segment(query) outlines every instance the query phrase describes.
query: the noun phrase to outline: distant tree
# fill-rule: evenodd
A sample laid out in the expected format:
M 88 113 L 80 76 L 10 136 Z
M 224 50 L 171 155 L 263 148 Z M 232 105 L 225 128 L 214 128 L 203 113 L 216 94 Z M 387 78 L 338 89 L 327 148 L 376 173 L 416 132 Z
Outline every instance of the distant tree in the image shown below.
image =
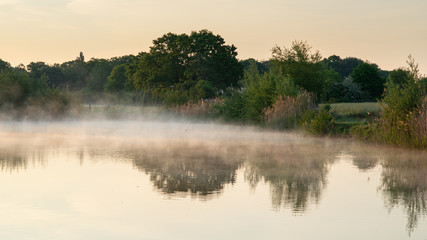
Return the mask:
M 75 58 L 77 59 L 73 61 L 64 62 L 59 66 L 64 75 L 65 81 L 64 85 L 70 89 L 71 90 L 79 90 L 86 86 L 86 79 L 89 73 L 89 71 L 88 66 L 86 62 L 84 62 L 84 57 L 82 53 L 81 53 L 79 57 Z
M 0 71 L 0 107 L 10 105 L 14 108 L 18 108 L 24 105 L 26 101 L 31 93 L 32 88 L 31 87 L 31 83 L 28 79 L 28 75 L 26 72 L 16 71 Z
M 114 67 L 107 79 L 108 79 L 104 87 L 106 91 L 112 92 L 116 92 L 124 90 L 133 90 L 134 86 L 132 80 L 128 78 L 128 77 L 126 73 L 128 64 L 121 64 Z
M 427 91 L 427 77 L 424 77 L 419 80 L 421 88 L 423 89 L 424 95 L 426 95 Z
M 379 75 L 379 67 L 375 64 L 365 63 L 361 63 L 354 69 L 350 76 L 353 78 L 354 82 L 359 84 L 364 92 L 367 94 L 370 100 L 374 100 L 380 98 L 384 91 L 384 87 L 385 79 Z
M 260 74 L 262 74 L 268 71 L 269 71 L 270 67 L 270 61 L 261 61 L 261 62 L 256 60 L 252 58 L 251 58 L 240 61 L 240 62 L 243 66 L 244 70 L 248 70 L 251 65 L 251 63 L 253 63 L 255 64 L 257 69 Z
M 89 90 L 93 91 L 97 91 L 99 92 L 104 90 L 104 85 L 106 84 L 108 76 L 109 76 L 111 72 L 113 67 L 111 63 L 108 61 L 104 59 L 91 59 L 88 64 L 90 66 L 94 66 L 92 67 L 86 80 L 86 88 Z
M 7 62 L 2 60 L 1 58 L 0 60 L 0 71 L 10 69 L 11 67 L 10 63 Z
M 323 61 L 328 67 L 333 69 L 340 74 L 342 79 L 350 75 L 353 71 L 359 64 L 365 62 L 360 59 L 352 57 L 348 57 L 343 59 L 336 55 L 333 55 L 329 57 L 324 59 Z
M 272 63 L 275 68 L 290 76 L 295 83 L 306 90 L 314 93 L 320 96 L 324 90 L 325 85 L 323 71 L 324 73 L 325 67 L 321 62 L 322 58 L 319 51 L 312 52 L 311 49 L 307 42 L 299 41 L 293 41 L 291 48 L 281 48 L 277 46 L 272 49 Z
M 406 83 L 410 80 L 410 74 L 409 70 L 403 68 L 399 68 L 390 72 L 386 80 L 389 84 L 390 82 L 399 86 L 401 86 Z
M 337 82 L 332 84 L 330 88 L 328 89 L 325 100 L 329 102 L 360 102 L 364 100 L 365 99 L 365 95 L 361 88 L 359 84 L 355 83 L 351 77 L 347 77 L 341 82 Z
M 79 57 L 77 57 L 76 61 L 85 62 L 85 58 L 83 52 L 80 52 L 79 55 Z
M 332 85 L 337 83 L 341 83 L 343 80 L 338 72 L 331 68 L 327 69 L 326 68 L 323 72 L 324 89 L 323 90 L 322 100 L 325 100 L 326 94 Z
M 29 72 L 29 77 L 32 79 L 39 79 L 43 76 L 47 77 L 47 83 L 51 86 L 55 87 L 59 87 L 63 86 L 66 80 L 64 75 L 59 65 L 58 64 L 51 66 L 43 62 L 31 62 L 31 63 L 27 65 L 27 69 Z

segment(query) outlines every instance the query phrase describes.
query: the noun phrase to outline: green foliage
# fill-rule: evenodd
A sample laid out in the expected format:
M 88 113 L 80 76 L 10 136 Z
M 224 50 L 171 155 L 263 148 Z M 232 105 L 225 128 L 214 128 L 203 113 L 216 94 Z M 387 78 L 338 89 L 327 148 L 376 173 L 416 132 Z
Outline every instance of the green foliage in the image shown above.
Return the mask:
M 128 64 L 121 64 L 116 66 L 115 66 L 108 77 L 104 87 L 105 90 L 109 92 L 117 92 L 125 90 L 131 91 L 135 89 L 133 84 L 132 79 L 129 79 L 126 73 L 128 72 L 127 68 Z
M 232 86 L 236 86 L 243 73 L 243 67 L 236 58 L 237 54 L 236 49 L 233 45 L 226 45 L 224 39 L 220 36 L 206 30 L 196 32 L 192 32 L 191 35 L 182 34 L 180 35 L 169 33 L 153 41 L 153 45 L 148 53 L 139 58 L 133 78 L 137 89 L 143 89 L 150 92 L 155 96 L 167 99 L 175 98 L 182 102 L 186 91 L 191 92 L 190 98 L 199 97 L 208 97 L 213 92 L 217 93 L 220 90 L 224 90 L 228 87 Z M 209 86 L 203 83 L 205 87 L 201 86 L 196 86 L 200 80 L 209 82 Z M 200 94 L 203 90 L 206 94 Z M 216 90 L 212 91 L 211 86 Z M 178 91 L 185 91 L 181 93 Z
M 326 100 L 331 103 L 336 102 L 359 102 L 363 101 L 366 97 L 359 84 L 355 83 L 351 77 L 347 77 L 341 82 L 337 82 L 333 83 L 327 91 L 325 98 L 325 100 Z
M 375 102 L 361 102 L 359 103 L 337 103 L 329 104 L 331 108 L 331 112 L 334 116 L 341 117 L 363 117 L 365 118 L 369 116 L 379 116 L 381 111 L 381 106 L 379 103 Z M 318 106 L 323 106 L 323 104 L 322 104 Z
M 383 93 L 384 89 L 384 85 L 385 81 L 380 75 L 378 66 L 374 64 L 364 63 L 360 63 L 354 70 L 351 74 L 353 81 L 361 86 L 362 91 L 364 91 L 370 100 L 375 100 L 380 98 Z
M 322 61 L 328 66 L 328 67 L 333 69 L 340 75 L 342 79 L 349 76 L 357 66 L 361 63 L 363 63 L 363 61 L 357 58 L 351 57 L 349 57 L 342 59 L 339 56 L 333 55 Z
M 387 88 L 381 103 L 383 106 L 383 112 L 379 120 L 367 127 L 358 129 L 358 133 L 363 137 L 377 141 L 402 146 L 421 148 L 427 148 L 427 100 L 425 97 L 425 92 L 421 85 L 420 81 L 421 77 L 418 70 L 418 66 L 410 55 L 407 62 L 409 66 L 406 70 L 406 82 L 403 78 L 398 80 L 394 79 L 387 82 L 386 86 Z
M 245 71 L 249 69 L 253 64 L 255 64 L 257 69 L 260 74 L 262 74 L 269 71 L 271 66 L 270 61 L 258 61 L 252 58 L 250 58 L 240 61 L 241 65 L 242 64 Z
M 290 78 L 280 73 L 268 72 L 261 76 L 259 75 L 252 80 L 246 82 L 244 92 L 245 105 L 244 109 L 245 113 L 245 117 L 244 118 L 250 121 L 259 122 L 262 120 L 263 114 L 264 109 L 270 107 L 276 99 L 280 96 L 296 96 L 298 91 L 296 87 Z
M 300 120 L 300 126 L 307 131 L 313 134 L 318 135 L 324 135 L 328 134 L 332 132 L 335 126 L 335 118 L 331 115 L 330 111 L 330 107 L 331 106 L 327 105 L 321 108 L 321 110 L 317 112 L 313 110 L 306 111 L 301 117 Z
M 71 103 L 71 99 L 65 94 L 64 94 L 57 89 L 50 88 L 47 82 L 47 78 L 44 74 L 40 79 L 31 79 L 26 72 L 10 70 L 8 71 L 2 71 L 0 74 L 0 108 L 5 111 L 15 115 L 11 117 L 18 117 L 23 115 L 31 117 L 43 113 L 49 116 L 59 117 L 65 114 Z
M 300 41 L 294 41 L 289 49 L 285 48 L 281 48 L 277 46 L 272 49 L 273 55 L 272 59 L 273 67 L 280 70 L 291 77 L 295 83 L 297 85 L 308 91 L 320 96 L 324 90 L 325 84 L 324 74 L 325 66 L 321 63 L 322 58 L 319 51 L 311 52 L 311 47 L 306 42 Z
M 224 99 L 223 103 L 218 106 L 218 111 L 220 116 L 226 120 L 229 121 L 244 122 L 246 121 L 245 117 L 245 113 L 246 99 L 243 94 L 242 90 L 238 90 L 230 88 L 231 89 L 227 89 L 224 95 Z
M 390 72 L 386 80 L 386 83 L 389 84 L 397 85 L 401 87 L 409 81 L 410 81 L 410 72 L 406 69 L 402 68 L 398 68 Z
M 11 67 L 10 63 L 7 62 L 2 60 L 1 58 L 0 60 L 0 71 L 2 71 L 6 70 L 11 69 Z
M 242 81 L 242 88 L 238 90 L 230 90 L 226 92 L 224 102 L 220 107 L 220 113 L 227 119 L 232 119 L 238 121 L 254 122 L 259 123 L 264 119 L 264 111 L 268 108 L 281 96 L 290 96 L 295 97 L 299 92 L 292 79 L 278 71 L 271 71 L 267 72 L 262 75 L 259 74 L 255 64 L 253 64 L 245 73 L 244 78 Z
M 113 68 L 112 64 L 108 61 L 103 59 L 92 59 L 88 64 L 89 67 L 91 67 L 88 77 L 86 79 L 86 87 L 91 91 L 95 91 L 99 92 L 103 90 L 104 90 L 104 85 L 106 84 L 108 76 L 109 76 Z
M 18 108 L 23 106 L 26 101 L 29 97 L 32 89 L 32 85 L 28 78 L 28 76 L 26 73 L 14 71 L 2 71 L 0 74 L 0 106 L 5 107 L 9 107 Z
M 281 96 L 274 102 L 272 106 L 267 108 L 263 111 L 265 119 L 267 126 L 280 129 L 295 128 L 301 115 L 307 111 L 314 109 L 315 105 L 313 94 L 311 94 L 305 91 L 301 91 L 296 97 L 286 96 Z
M 178 85 L 176 89 L 169 90 L 165 95 L 164 99 L 164 103 L 169 106 L 182 105 L 188 103 L 196 103 L 203 99 L 209 98 L 213 98 L 216 94 L 216 89 L 212 86 L 211 82 L 204 80 L 200 80 L 196 83 L 193 81 L 187 81 L 179 85 Z

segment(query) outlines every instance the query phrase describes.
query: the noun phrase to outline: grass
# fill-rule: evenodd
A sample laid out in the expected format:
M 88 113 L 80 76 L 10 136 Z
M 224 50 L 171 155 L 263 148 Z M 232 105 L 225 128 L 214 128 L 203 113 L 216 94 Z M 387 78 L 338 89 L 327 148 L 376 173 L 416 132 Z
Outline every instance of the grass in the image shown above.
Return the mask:
M 331 113 L 338 117 L 343 118 L 347 117 L 358 118 L 365 118 L 369 116 L 369 115 L 374 116 L 378 116 L 381 111 L 381 106 L 376 102 L 363 102 L 361 103 L 339 103 L 329 104 L 331 107 Z M 321 107 L 326 104 L 320 104 L 319 106 Z
M 335 133 L 341 135 L 348 135 L 352 127 L 359 125 L 378 118 L 382 110 L 380 105 L 376 102 L 364 102 L 360 103 L 339 103 L 329 104 L 331 108 L 330 109 L 331 114 L 335 117 Z M 324 106 L 327 104 L 319 104 L 319 108 Z

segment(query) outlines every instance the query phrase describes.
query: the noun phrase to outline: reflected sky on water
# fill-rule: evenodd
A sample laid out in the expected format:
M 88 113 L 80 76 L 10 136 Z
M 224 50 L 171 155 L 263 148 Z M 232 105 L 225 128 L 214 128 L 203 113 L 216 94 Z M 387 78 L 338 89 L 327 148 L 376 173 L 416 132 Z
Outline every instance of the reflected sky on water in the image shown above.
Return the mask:
M 348 140 L 313 138 L 294 133 L 271 132 L 254 128 L 212 124 L 165 121 L 159 122 L 74 121 L 47 123 L 23 123 L 9 122 L 0 124 L 0 239 L 231 239 L 425 239 L 427 232 L 426 214 L 427 160 L 425 152 L 409 151 L 362 144 Z

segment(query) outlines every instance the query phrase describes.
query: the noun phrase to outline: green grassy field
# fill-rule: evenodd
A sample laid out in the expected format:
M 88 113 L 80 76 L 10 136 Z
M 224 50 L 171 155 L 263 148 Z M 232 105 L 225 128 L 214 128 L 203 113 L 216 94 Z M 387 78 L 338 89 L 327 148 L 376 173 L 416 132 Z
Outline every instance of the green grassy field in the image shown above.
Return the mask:
M 364 102 L 360 103 L 339 103 L 329 104 L 331 107 L 331 113 L 338 117 L 347 117 L 360 118 L 367 117 L 370 115 L 374 116 L 378 116 L 381 111 L 381 106 L 376 102 Z M 324 106 L 326 104 L 320 104 L 320 107 Z
M 350 128 L 354 126 L 376 118 L 380 116 L 381 110 L 381 106 L 376 102 L 364 102 L 360 103 L 341 103 L 329 104 L 331 108 L 331 113 L 335 118 L 336 131 L 344 134 L 348 132 Z M 327 104 L 320 104 L 319 107 L 325 106 Z

